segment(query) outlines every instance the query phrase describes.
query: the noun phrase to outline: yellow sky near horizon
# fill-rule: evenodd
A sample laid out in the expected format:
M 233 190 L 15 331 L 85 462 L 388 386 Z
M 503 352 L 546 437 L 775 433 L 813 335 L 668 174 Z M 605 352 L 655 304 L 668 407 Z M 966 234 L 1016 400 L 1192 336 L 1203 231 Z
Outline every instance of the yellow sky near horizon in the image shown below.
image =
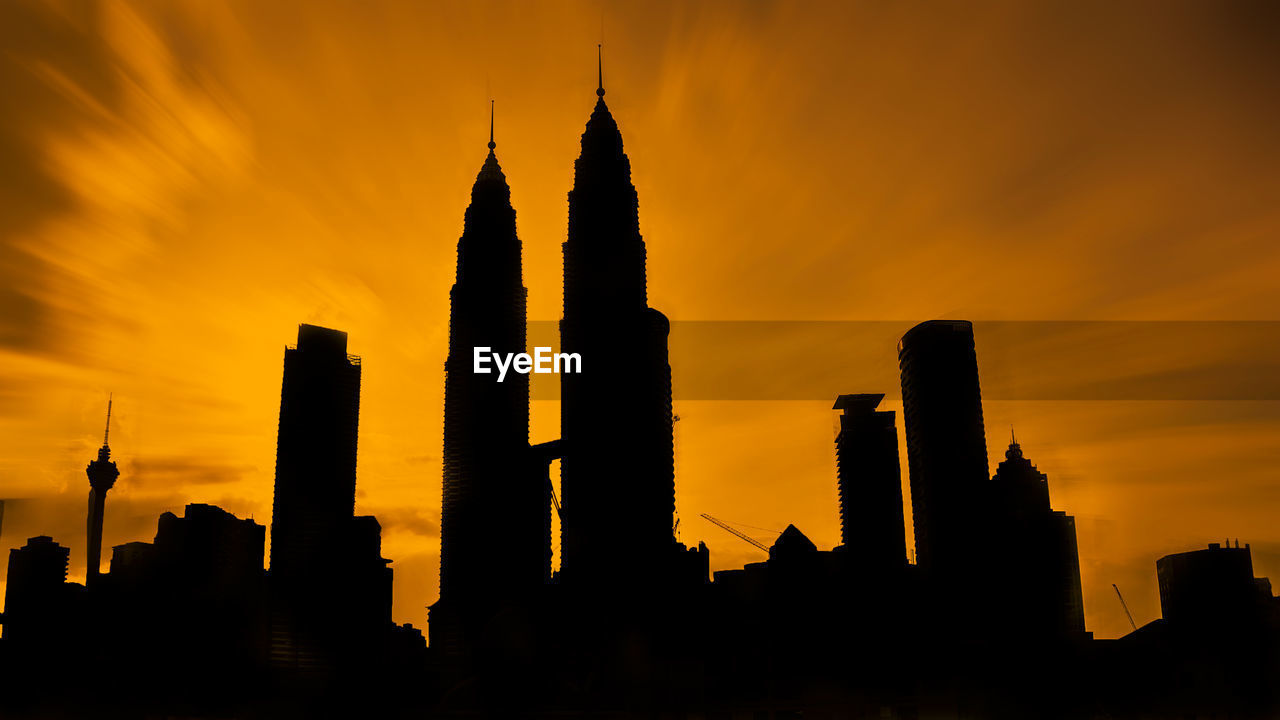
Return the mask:
M 282 354 L 303 321 L 344 329 L 364 364 L 357 508 L 383 522 L 384 555 L 395 562 L 395 619 L 422 625 L 437 588 L 441 421 L 448 295 L 469 190 L 486 152 L 489 98 L 497 98 L 497 153 L 510 183 L 523 247 L 530 320 L 559 318 L 561 253 L 576 144 L 595 99 L 595 44 L 604 32 L 607 97 L 631 158 L 648 258 L 650 302 L 675 321 L 776 320 L 895 321 L 951 316 L 979 320 L 1280 320 L 1280 266 L 1275 9 L 1264 3 L 893 4 L 874 2 L 455 3 L 19 2 L 0 5 L 0 78 L 6 90 L 0 121 L 0 498 L 8 498 L 0 550 L 45 533 L 72 548 L 72 577 L 83 578 L 85 465 L 97 451 L 108 390 L 117 397 L 112 443 L 123 473 L 108 502 L 104 547 L 153 537 L 159 513 L 206 501 L 268 525 Z M 1078 517 L 1088 629 L 1112 638 L 1128 628 L 1109 584 L 1118 582 L 1139 622 L 1158 616 L 1154 559 L 1228 536 L 1253 543 L 1257 573 L 1280 576 L 1280 404 L 1273 400 L 1010 400 L 988 396 L 985 409 L 993 469 L 1013 423 L 1029 458 L 1049 475 L 1053 505 Z M 826 549 L 839 540 L 829 400 L 753 401 L 681 400 L 677 363 L 677 499 L 684 541 L 707 540 L 716 569 L 756 560 L 755 550 L 696 519 L 703 512 L 765 528 L 795 524 Z M 845 392 L 886 392 L 897 361 L 891 342 L 851 358 Z M 534 442 L 559 436 L 556 402 L 533 402 Z M 1095 375 L 1133 371 L 1119 356 L 1088 368 Z

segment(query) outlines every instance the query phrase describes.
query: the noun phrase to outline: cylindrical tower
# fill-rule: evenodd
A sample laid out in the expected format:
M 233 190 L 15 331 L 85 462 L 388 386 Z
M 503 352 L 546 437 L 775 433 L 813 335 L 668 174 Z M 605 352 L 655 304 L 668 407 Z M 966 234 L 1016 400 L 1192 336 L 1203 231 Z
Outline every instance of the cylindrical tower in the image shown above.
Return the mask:
M 104 442 L 98 453 L 98 457 L 87 465 L 86 471 L 91 487 L 88 500 L 86 575 L 86 586 L 95 583 L 100 575 L 101 548 L 105 510 L 105 501 L 107 493 L 113 486 L 120 473 L 116 463 L 110 460 L 111 451 L 108 444 L 112 401 L 109 399 Z
M 989 477 L 980 388 L 972 324 L 966 321 L 937 320 L 923 323 L 906 332 L 898 345 L 917 562 L 925 571 L 948 578 L 963 572 L 977 561 L 984 485 Z

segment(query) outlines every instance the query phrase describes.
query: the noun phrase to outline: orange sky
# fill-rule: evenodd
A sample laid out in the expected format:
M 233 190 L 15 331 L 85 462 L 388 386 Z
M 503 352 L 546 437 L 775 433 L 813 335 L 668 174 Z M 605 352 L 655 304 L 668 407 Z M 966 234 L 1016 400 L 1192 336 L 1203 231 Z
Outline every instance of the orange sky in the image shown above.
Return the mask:
M 497 98 L 497 149 L 518 215 L 531 320 L 558 319 L 568 190 L 579 137 L 595 98 L 595 44 L 604 32 L 607 95 L 632 161 L 648 255 L 650 302 L 674 320 L 914 321 L 938 316 L 988 320 L 1280 320 L 1280 147 L 1274 6 L 1264 3 L 942 3 L 550 3 L 14 2 L 0 5 L 0 492 L 9 502 L 0 547 L 43 532 L 72 547 L 72 577 L 84 577 L 85 466 L 99 443 L 107 391 L 117 398 L 112 443 L 123 474 L 108 500 L 104 546 L 153 537 L 160 512 L 206 501 L 268 524 L 283 349 L 302 321 L 345 329 L 364 360 L 358 507 L 383 521 L 384 555 L 396 561 L 395 618 L 422 625 L 437 588 L 442 393 L 448 299 L 463 211 L 485 151 L 489 97 Z M 1054 507 L 1077 515 L 1088 627 L 1106 638 L 1128 627 L 1109 585 L 1119 583 L 1139 623 L 1158 616 L 1154 559 L 1228 536 L 1253 543 L 1258 573 L 1280 576 L 1280 394 L 1217 400 L 1015 400 L 988 394 L 986 413 L 993 467 L 1013 423 L 1028 456 L 1049 474 Z M 894 392 L 894 333 L 848 357 L 847 379 L 820 396 L 783 402 L 680 400 L 683 366 L 676 355 L 677 496 L 683 540 L 707 539 L 716 569 L 760 559 L 753 549 L 696 519 L 701 512 L 768 528 L 794 523 L 825 548 L 838 540 L 830 398 L 841 392 Z M 1035 367 L 1050 380 L 1134 375 L 1137 359 L 1094 346 L 1088 363 L 986 353 L 980 324 L 977 347 L 982 367 Z M 558 436 L 557 403 L 534 402 L 534 442 Z

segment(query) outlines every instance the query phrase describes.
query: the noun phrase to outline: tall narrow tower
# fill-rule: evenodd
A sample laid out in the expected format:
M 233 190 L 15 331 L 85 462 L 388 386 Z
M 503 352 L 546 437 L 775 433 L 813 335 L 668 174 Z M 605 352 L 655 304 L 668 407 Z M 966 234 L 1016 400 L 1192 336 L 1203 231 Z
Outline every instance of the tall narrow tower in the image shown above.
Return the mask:
M 285 349 L 271 533 L 270 568 L 275 578 L 290 580 L 325 572 L 329 558 L 325 551 L 338 540 L 338 532 L 354 515 L 361 365 L 359 358 L 346 353 L 347 333 L 302 323 L 299 327 L 296 347 Z
M 905 334 L 898 345 L 917 560 L 922 569 L 944 582 L 971 572 L 981 548 L 980 534 L 986 525 L 977 515 L 982 511 L 988 470 L 981 396 L 972 324 L 966 321 L 935 321 L 920 323 Z
M 906 567 L 906 556 L 900 469 L 895 414 L 891 411 L 876 411 L 885 394 L 839 395 L 832 409 L 841 410 L 836 446 L 842 543 L 848 556 L 855 562 L 860 571 L 873 575 Z
M 86 472 L 91 486 L 88 503 L 87 534 L 87 556 L 86 585 L 96 582 L 100 574 L 100 561 L 106 494 L 113 486 L 119 475 L 119 470 L 115 462 L 110 460 L 109 435 L 112 400 L 109 399 L 103 445 L 98 452 L 98 457 L 87 465 Z
M 544 584 L 550 576 L 550 495 L 546 478 L 533 466 L 529 445 L 529 375 L 510 372 L 500 382 L 496 373 L 476 374 L 473 365 L 475 347 L 506 355 L 525 352 L 527 291 L 522 282 L 521 246 L 507 182 L 496 157 L 492 116 L 489 150 L 475 181 L 457 248 L 456 281 L 451 290 L 450 332 L 445 384 L 440 599 L 432 608 L 432 646 L 456 649 L 463 642 L 462 617 L 519 597 Z
M 343 658 L 343 645 L 353 637 L 352 625 L 365 615 L 361 594 L 365 590 L 380 591 L 389 578 L 367 579 L 353 573 L 363 559 L 388 572 L 378 554 L 376 524 L 363 528 L 354 516 L 361 366 L 359 357 L 347 354 L 347 333 L 302 323 L 299 327 L 296 347 L 285 349 L 271 531 L 270 568 L 271 624 L 270 663 L 284 671 L 306 675 L 329 673 Z
M 647 586 L 666 575 L 673 551 L 674 477 L 670 366 L 667 357 L 668 319 L 646 304 L 646 248 L 639 231 L 637 198 L 619 128 L 605 103 L 602 72 L 597 101 L 582 137 L 573 188 L 569 194 L 569 224 L 564 253 L 564 314 L 560 327 L 563 352 L 581 354 L 582 373 L 562 376 L 563 501 L 562 573 L 566 583 Z

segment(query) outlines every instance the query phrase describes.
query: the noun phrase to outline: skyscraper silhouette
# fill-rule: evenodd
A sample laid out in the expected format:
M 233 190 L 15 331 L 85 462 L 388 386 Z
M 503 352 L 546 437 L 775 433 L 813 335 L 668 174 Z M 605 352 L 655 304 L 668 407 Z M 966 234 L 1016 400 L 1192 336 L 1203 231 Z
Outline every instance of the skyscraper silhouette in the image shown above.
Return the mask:
M 906 563 L 905 539 L 899 456 L 894 412 L 876 410 L 884 394 L 839 395 L 833 408 L 842 411 L 836 443 L 841 534 L 845 555 L 863 571 L 881 571 L 903 567 Z
M 91 486 L 89 495 L 87 523 L 86 585 L 97 581 L 100 574 L 101 548 L 105 510 L 105 500 L 107 493 L 113 486 L 120 473 L 115 462 L 110 460 L 109 435 L 111 410 L 112 404 L 109 399 L 104 441 L 97 458 L 89 463 L 86 470 Z
M 1012 436 L 1010 444 L 990 484 L 990 507 L 1000 545 L 1000 597 L 1007 599 L 1004 612 L 998 613 L 1007 631 L 1023 636 L 1080 637 L 1085 633 L 1084 611 L 1075 522 L 1071 515 L 1053 511 L 1050 505 L 1047 476 L 1036 468 L 1023 454 L 1021 447 Z
M 378 632 L 390 624 L 391 570 L 380 554 L 380 527 L 374 517 L 354 517 L 356 462 L 361 367 L 359 358 L 346 353 L 347 334 L 341 331 L 300 324 L 297 347 L 286 349 L 279 424 L 270 567 L 270 659 L 273 666 L 291 674 L 321 678 L 332 674 L 340 663 L 366 663 L 365 646 L 382 640 Z
M 474 183 L 458 248 L 456 280 L 451 292 L 449 352 L 446 360 L 441 535 L 440 599 L 432 608 L 431 637 L 433 647 L 452 652 L 465 642 L 469 616 L 478 621 L 493 605 L 544 585 L 550 575 L 550 496 L 544 467 L 535 467 L 529 447 L 529 375 L 509 371 L 501 382 L 497 373 L 474 373 L 473 354 L 475 347 L 506 355 L 525 352 L 527 291 L 522 282 L 521 246 L 507 182 L 496 157 L 491 121 L 489 152 Z
M 898 345 L 917 564 L 936 579 L 943 582 L 954 580 L 973 570 L 982 550 L 978 535 L 985 526 L 981 518 L 984 486 L 989 477 L 978 370 L 971 322 L 938 320 L 919 324 L 905 334 Z
M 667 360 L 668 319 L 647 305 L 645 245 L 639 231 L 637 196 L 619 129 L 606 104 L 601 73 L 597 102 L 581 138 L 581 153 L 575 163 L 575 181 L 569 196 L 568 236 L 564 245 L 564 315 L 560 325 L 562 350 L 582 356 L 582 373 L 562 376 L 563 501 L 562 574 L 567 584 L 594 583 L 605 585 L 626 582 L 649 589 L 662 581 L 673 558 L 674 471 L 670 367 Z
M 336 532 L 354 513 L 359 402 L 361 370 L 359 358 L 346 354 L 347 336 L 345 332 L 304 324 L 299 326 L 297 346 L 285 350 L 271 534 L 270 569 L 276 577 L 302 576 L 322 571 L 327 557 L 316 549 L 331 545 Z

